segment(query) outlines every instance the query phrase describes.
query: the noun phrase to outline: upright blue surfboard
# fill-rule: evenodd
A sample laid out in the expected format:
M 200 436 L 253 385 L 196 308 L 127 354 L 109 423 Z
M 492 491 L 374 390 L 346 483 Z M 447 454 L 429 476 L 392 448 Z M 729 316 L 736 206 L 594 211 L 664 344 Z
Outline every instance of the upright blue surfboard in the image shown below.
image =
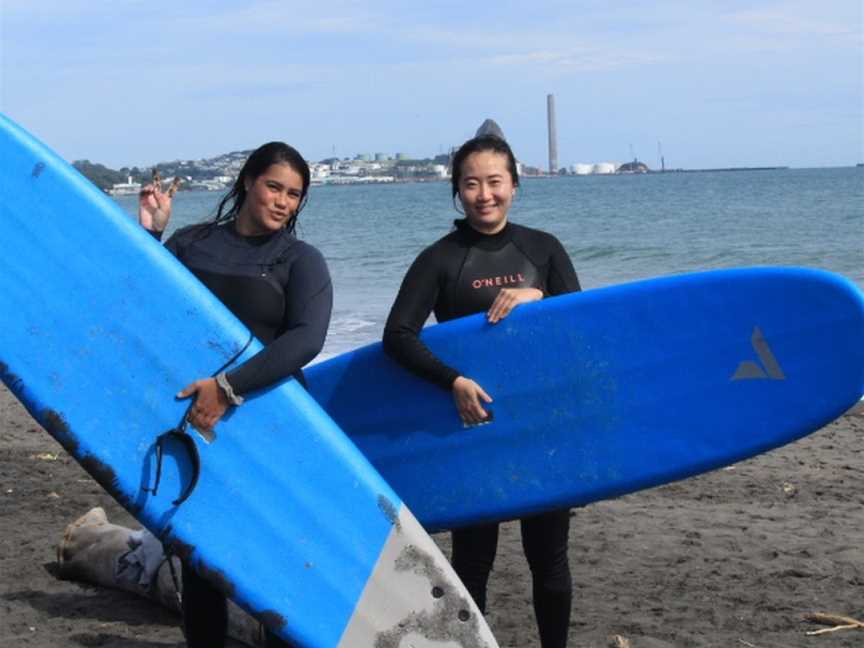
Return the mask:
M 839 276 L 815 270 L 766 268 L 708 272 L 640 282 L 552 298 L 520 306 L 502 322 L 490 326 L 481 314 L 423 329 L 422 340 L 446 363 L 479 382 L 492 397 L 493 422 L 475 428 L 463 429 L 449 393 L 404 371 L 375 344 L 313 366 L 306 373 L 310 391 L 356 443 L 427 528 L 450 528 L 482 521 L 513 518 L 556 508 L 580 505 L 698 474 L 788 443 L 825 425 L 858 401 L 864 391 L 864 296 L 852 283 Z
M 250 398 L 217 427 L 217 438 L 209 444 L 192 432 L 201 460 L 200 480 L 188 500 L 178 507 L 174 502 L 193 480 L 193 456 L 180 441 L 168 440 L 158 494 L 152 493 L 157 467 L 154 441 L 181 420 L 187 404 L 173 400 L 178 389 L 228 362 L 249 340 L 249 332 L 184 268 L 108 198 L 62 160 L 5 117 L 0 119 L 0 376 L 31 414 L 134 516 L 249 612 L 298 645 L 321 648 L 371 646 L 492 648 L 497 645 L 478 610 L 444 558 L 398 497 L 314 400 L 293 380 Z M 261 349 L 254 341 L 239 361 Z

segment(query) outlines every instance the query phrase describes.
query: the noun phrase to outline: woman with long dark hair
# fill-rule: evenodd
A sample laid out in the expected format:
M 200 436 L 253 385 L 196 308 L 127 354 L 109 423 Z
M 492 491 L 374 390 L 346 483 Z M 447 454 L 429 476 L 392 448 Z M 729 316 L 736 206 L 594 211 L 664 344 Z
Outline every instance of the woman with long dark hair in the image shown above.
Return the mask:
M 322 349 L 332 309 L 332 289 L 328 269 L 321 252 L 294 236 L 298 216 L 306 202 L 310 181 L 309 167 L 297 150 L 281 142 L 270 142 L 252 152 L 231 189 L 220 202 L 213 220 L 177 230 L 165 246 L 203 282 L 266 346 L 257 354 L 232 370 L 197 380 L 180 391 L 177 398 L 195 397 L 187 418 L 202 433 L 210 432 L 230 408 L 241 405 L 246 395 L 293 377 L 303 383 L 302 367 L 314 358 Z M 191 648 L 224 646 L 227 626 L 226 600 L 222 593 L 184 564 L 182 603 L 187 644 Z M 160 238 L 170 218 L 171 196 L 154 183 L 142 190 L 139 202 L 139 220 L 156 238 Z M 283 646 L 288 644 L 271 634 L 266 645 Z
M 455 230 L 424 250 L 410 266 L 388 317 L 384 335 L 384 350 L 409 370 L 451 392 L 460 418 L 466 426 L 483 423 L 488 415 L 484 406 L 493 399 L 477 382 L 439 360 L 421 340 L 420 331 L 431 312 L 440 322 L 484 311 L 489 322 L 495 325 L 520 304 L 581 289 L 568 254 L 553 235 L 509 222 L 508 213 L 519 184 L 517 163 L 512 151 L 496 126 L 489 134 L 480 133 L 463 144 L 452 161 L 452 198 L 460 202 L 465 218 L 455 221 Z M 567 642 L 572 594 L 572 587 L 567 554 L 569 510 L 544 513 L 521 520 L 523 547 L 533 575 L 533 600 L 542 648 L 564 648 Z M 452 530 L 452 564 L 483 612 L 486 606 L 486 587 L 497 549 L 498 523 L 492 523 Z

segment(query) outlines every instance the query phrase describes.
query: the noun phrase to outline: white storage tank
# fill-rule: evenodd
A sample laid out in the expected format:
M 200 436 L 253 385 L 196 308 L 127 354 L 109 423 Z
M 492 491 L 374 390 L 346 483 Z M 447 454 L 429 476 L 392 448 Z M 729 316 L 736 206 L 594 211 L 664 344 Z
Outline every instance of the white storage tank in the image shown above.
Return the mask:
M 593 165 L 593 174 L 613 174 L 616 172 L 617 164 L 610 162 L 601 162 Z

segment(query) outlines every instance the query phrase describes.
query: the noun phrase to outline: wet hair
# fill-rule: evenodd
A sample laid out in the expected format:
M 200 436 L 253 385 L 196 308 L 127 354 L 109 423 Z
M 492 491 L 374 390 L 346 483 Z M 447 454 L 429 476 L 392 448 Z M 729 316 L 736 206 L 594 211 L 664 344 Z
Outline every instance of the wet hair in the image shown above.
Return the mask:
M 307 163 L 296 149 L 283 142 L 274 141 L 265 144 L 256 149 L 246 160 L 234 184 L 227 194 L 222 198 L 218 205 L 213 223 L 222 223 L 236 218 L 246 198 L 246 180 L 253 182 L 273 164 L 286 164 L 302 177 L 302 191 L 297 211 L 285 228 L 290 232 L 294 232 L 298 215 L 305 205 L 308 197 L 308 190 L 310 183 L 310 170 Z
M 462 175 L 462 168 L 467 158 L 473 153 L 486 152 L 492 152 L 504 155 L 507 159 L 507 166 L 514 186 L 518 186 L 519 182 L 516 159 L 508 143 L 501 137 L 491 134 L 487 134 L 474 137 L 465 142 L 457 151 L 453 157 L 451 165 L 451 179 L 452 195 L 454 202 L 459 192 L 459 185 Z

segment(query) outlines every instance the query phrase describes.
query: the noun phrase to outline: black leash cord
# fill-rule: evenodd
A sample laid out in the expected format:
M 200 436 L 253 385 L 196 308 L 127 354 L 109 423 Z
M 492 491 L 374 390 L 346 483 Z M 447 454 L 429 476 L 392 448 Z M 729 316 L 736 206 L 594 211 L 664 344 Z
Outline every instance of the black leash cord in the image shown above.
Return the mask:
M 193 475 L 189 483 L 179 497 L 172 502 L 173 506 L 178 506 L 185 502 L 192 493 L 197 485 L 200 474 L 200 456 L 197 445 L 194 439 L 187 431 L 189 413 L 195 401 L 193 400 L 186 409 L 178 425 L 157 436 L 155 442 L 157 464 L 155 482 L 152 488 L 144 487 L 143 491 L 156 495 L 161 479 L 164 445 L 168 438 L 177 439 L 183 445 L 191 459 Z M 237 352 L 210 377 L 214 377 L 223 371 L 237 360 L 248 348 L 254 339 L 254 335 L 250 332 L 249 338 L 241 349 Z

